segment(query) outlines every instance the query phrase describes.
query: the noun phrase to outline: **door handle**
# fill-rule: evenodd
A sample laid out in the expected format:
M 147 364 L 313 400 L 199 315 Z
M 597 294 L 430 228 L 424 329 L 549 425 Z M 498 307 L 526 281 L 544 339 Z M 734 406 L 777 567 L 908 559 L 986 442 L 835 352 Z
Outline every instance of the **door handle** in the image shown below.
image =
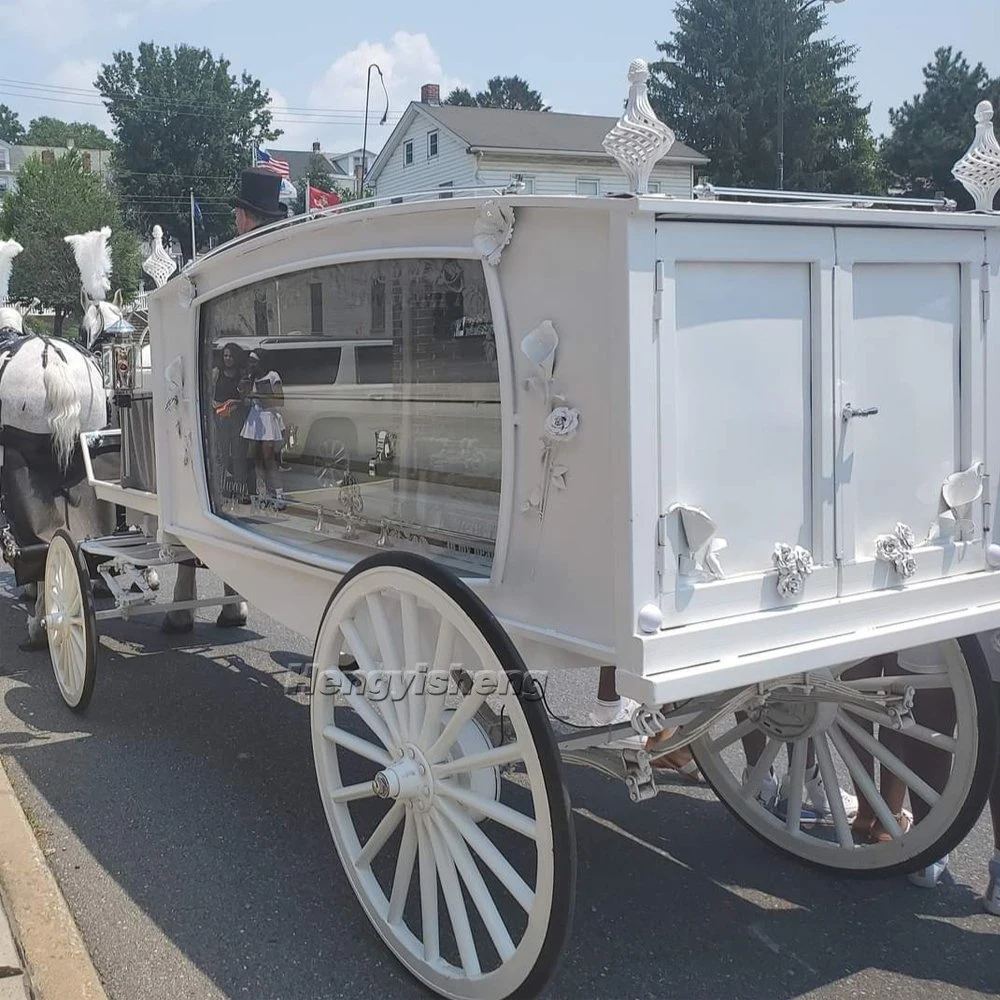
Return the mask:
M 853 418 L 862 418 L 877 415 L 880 408 L 876 406 L 864 408 L 854 408 L 851 403 L 846 403 L 843 408 L 842 413 L 842 419 L 845 423 L 849 421 Z

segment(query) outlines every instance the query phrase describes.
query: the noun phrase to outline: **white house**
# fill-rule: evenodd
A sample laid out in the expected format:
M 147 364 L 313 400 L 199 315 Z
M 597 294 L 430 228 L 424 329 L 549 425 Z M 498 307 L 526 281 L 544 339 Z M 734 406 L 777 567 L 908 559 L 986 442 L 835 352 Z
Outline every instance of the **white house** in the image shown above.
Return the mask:
M 23 164 L 36 155 L 46 162 L 66 155 L 74 147 L 72 139 L 66 147 L 16 145 L 0 139 L 0 198 L 9 191 L 16 190 L 16 177 Z M 98 174 L 101 179 L 107 181 L 111 173 L 111 162 L 112 154 L 110 150 L 83 149 L 76 148 L 84 170 Z
M 15 183 L 15 170 L 12 164 L 12 154 L 14 146 L 9 142 L 0 138 L 0 200 L 9 190 L 13 190 Z
M 440 189 L 442 198 L 451 190 L 474 187 L 505 187 L 520 175 L 527 193 L 546 195 L 602 195 L 626 191 L 625 178 L 615 161 L 602 149 L 602 140 L 618 119 L 613 117 L 463 107 L 440 105 L 438 85 L 424 85 L 420 102 L 410 103 L 369 172 L 368 184 L 382 198 Z M 691 198 L 695 168 L 709 163 L 708 158 L 678 141 L 651 174 L 650 191 Z

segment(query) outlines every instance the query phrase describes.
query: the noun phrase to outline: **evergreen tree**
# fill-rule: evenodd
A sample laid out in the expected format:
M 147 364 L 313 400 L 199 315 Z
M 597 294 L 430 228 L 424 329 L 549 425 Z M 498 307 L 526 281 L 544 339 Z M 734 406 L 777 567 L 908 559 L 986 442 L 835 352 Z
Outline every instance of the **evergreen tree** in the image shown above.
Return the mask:
M 856 83 L 848 74 L 857 49 L 841 41 L 815 37 L 827 22 L 823 3 L 805 5 L 799 0 L 679 0 L 675 9 L 678 26 L 670 41 L 656 43 L 664 58 L 651 65 L 650 98 L 658 114 L 686 142 L 712 158 L 708 171 L 713 182 L 723 186 L 775 188 L 779 181 L 780 81 L 784 67 L 784 185 L 785 189 L 871 193 L 879 189 L 878 153 L 867 119 L 870 106 L 859 105 Z
M 545 105 L 539 92 L 532 89 L 526 81 L 517 76 L 502 77 L 497 76 L 488 80 L 486 89 L 473 96 L 469 90 L 464 88 L 457 88 L 450 93 L 444 103 L 448 105 L 503 109 L 510 110 L 549 111 L 550 107 Z

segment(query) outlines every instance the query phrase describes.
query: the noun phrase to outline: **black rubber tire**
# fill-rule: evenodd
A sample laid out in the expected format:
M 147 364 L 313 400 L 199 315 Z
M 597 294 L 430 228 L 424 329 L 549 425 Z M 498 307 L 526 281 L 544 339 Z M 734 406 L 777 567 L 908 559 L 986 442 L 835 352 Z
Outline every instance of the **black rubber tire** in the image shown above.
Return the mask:
M 851 869 L 828 865 L 798 856 L 775 843 L 738 813 L 712 783 L 698 758 L 697 744 L 692 744 L 692 752 L 706 780 L 717 796 L 743 826 L 777 852 L 811 869 L 854 879 L 872 879 L 893 877 L 917 871 L 938 860 L 956 848 L 974 827 L 986 806 L 997 770 L 1000 753 L 1000 728 L 989 668 L 978 639 L 974 635 L 958 638 L 958 642 L 971 678 L 977 713 L 978 754 L 973 777 L 965 800 L 946 832 L 919 854 L 904 862 L 877 868 Z
M 356 564 L 341 580 L 324 609 L 323 620 L 337 595 L 350 581 L 371 569 L 382 567 L 396 567 L 422 576 L 451 598 L 471 620 L 488 643 L 521 697 L 525 717 L 541 764 L 553 829 L 553 896 L 546 936 L 534 967 L 518 987 L 501 1000 L 532 1000 L 542 992 L 554 976 L 570 935 L 575 906 L 577 863 L 576 839 L 569 793 L 563 777 L 561 760 L 539 689 L 508 634 L 480 598 L 452 572 L 423 556 L 411 553 L 384 552 L 369 557 Z M 316 668 L 316 651 L 314 646 L 313 685 L 321 671 Z

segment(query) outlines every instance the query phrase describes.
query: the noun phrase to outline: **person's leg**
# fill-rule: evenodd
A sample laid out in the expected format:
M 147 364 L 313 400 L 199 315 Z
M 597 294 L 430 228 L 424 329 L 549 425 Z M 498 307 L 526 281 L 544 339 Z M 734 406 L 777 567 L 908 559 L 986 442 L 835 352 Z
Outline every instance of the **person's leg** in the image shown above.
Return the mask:
M 177 565 L 177 575 L 172 599 L 176 603 L 194 600 L 197 598 L 197 585 L 194 562 L 184 562 Z M 161 625 L 161 631 L 170 634 L 186 633 L 192 631 L 194 622 L 194 614 L 192 609 L 181 609 L 167 612 Z

